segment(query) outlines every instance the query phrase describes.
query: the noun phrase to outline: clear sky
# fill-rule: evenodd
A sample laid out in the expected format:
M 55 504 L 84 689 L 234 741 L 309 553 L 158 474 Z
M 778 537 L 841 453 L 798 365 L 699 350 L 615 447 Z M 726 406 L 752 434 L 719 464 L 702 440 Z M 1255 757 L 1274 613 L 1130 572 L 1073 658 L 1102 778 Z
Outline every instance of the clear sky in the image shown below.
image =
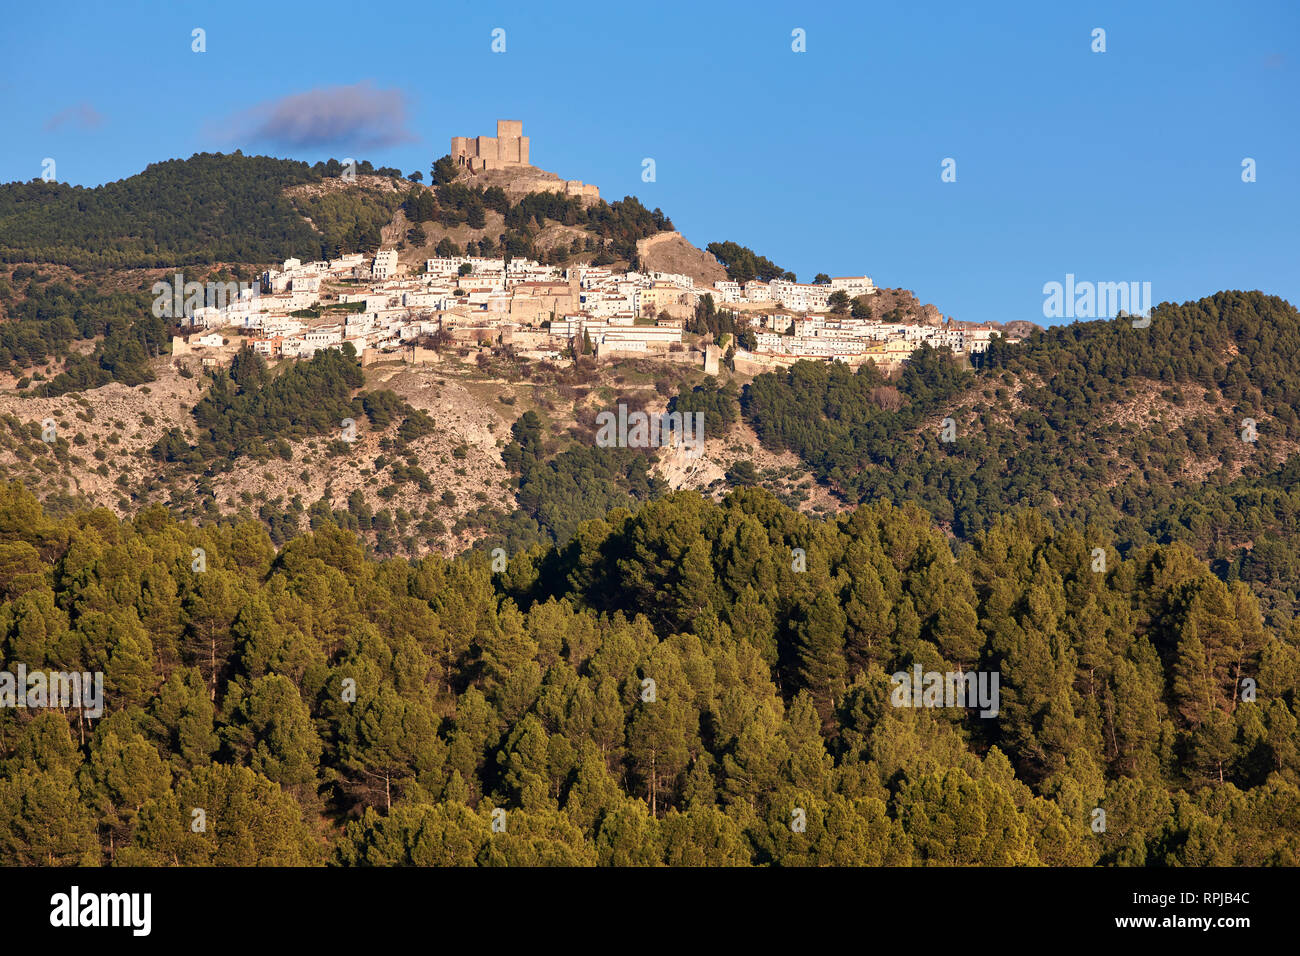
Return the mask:
M 31 180 L 52 157 L 59 180 L 88 186 L 126 177 L 153 161 L 232 149 L 309 160 L 350 157 L 426 173 L 453 135 L 494 135 L 496 118 L 523 119 L 536 166 L 598 185 L 607 200 L 630 194 L 664 210 L 692 243 L 734 239 L 808 280 L 816 273 L 870 275 L 879 286 L 904 286 L 959 320 L 1043 321 L 1043 285 L 1072 273 L 1081 281 L 1150 281 L 1154 300 L 1185 301 L 1226 288 L 1260 289 L 1300 301 L 1300 2 L 1254 2 L 778 3 L 574 2 L 304 3 L 126 3 L 9 3 L 0 16 L 0 181 Z M 192 29 L 206 30 L 206 53 L 192 52 Z M 1257 182 L 1242 182 L 1243 159 L 1255 159 Z M 956 182 L 940 181 L 945 158 L 956 160 Z M 794 29 L 806 31 L 806 53 L 792 51 Z M 656 180 L 642 182 L 643 159 L 654 158 Z M 505 53 L 491 50 L 495 28 L 505 30 Z M 1093 53 L 1095 28 L 1105 29 L 1105 53 Z

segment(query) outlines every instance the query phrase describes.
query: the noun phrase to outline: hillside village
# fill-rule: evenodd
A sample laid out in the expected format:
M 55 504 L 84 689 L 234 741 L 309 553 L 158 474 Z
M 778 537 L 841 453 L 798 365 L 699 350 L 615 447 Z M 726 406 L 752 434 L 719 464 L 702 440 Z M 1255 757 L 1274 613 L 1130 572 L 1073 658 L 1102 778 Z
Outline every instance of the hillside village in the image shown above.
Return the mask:
M 47 394 L 55 366 L 41 368 L 0 402 L 0 474 L 31 480 L 53 508 L 82 502 L 128 514 L 147 503 L 163 503 L 188 515 L 237 514 L 260 517 L 280 536 L 305 526 L 307 506 L 328 507 L 367 525 L 366 508 L 379 518 L 370 533 L 380 553 L 393 553 L 397 534 L 408 553 L 456 553 L 505 528 L 522 480 L 504 461 L 514 425 L 529 411 L 545 423 L 549 456 L 579 449 L 560 464 L 580 475 L 594 414 L 617 405 L 663 413 L 685 392 L 726 389 L 725 405 L 750 378 L 803 359 L 850 368 L 871 361 L 889 373 L 924 343 L 973 356 L 1016 328 L 956 323 L 905 290 L 879 287 L 865 274 L 802 283 L 770 263 L 737 266 L 722 248 L 697 249 L 656 209 L 605 204 L 595 186 L 534 167 L 521 123 L 500 122 L 495 137 L 453 137 L 449 155 L 435 163 L 435 185 L 326 167 L 312 194 L 338 200 L 297 210 L 316 224 L 370 211 L 370 224 L 389 218 L 363 250 L 294 243 L 305 254 L 271 265 L 269 256 L 198 276 L 182 270 L 128 276 L 124 287 L 149 290 L 159 349 L 140 382 L 116 381 L 97 386 L 93 403 L 77 387 Z M 353 455 L 311 439 L 284 442 L 208 469 L 196 491 L 192 474 L 155 454 L 166 438 L 194 446 L 204 434 L 195 417 L 209 379 L 194 372 L 228 369 L 245 346 L 292 373 L 299 361 L 349 346 L 361 360 L 367 387 L 438 419 L 440 429 L 404 444 L 403 458 L 393 458 L 395 428 L 364 420 Z M 694 489 L 716 498 L 742 484 L 758 484 L 799 510 L 832 514 L 846 506 L 788 450 L 764 448 L 749 423 L 735 419 L 706 437 L 703 456 L 684 456 L 665 446 L 647 457 L 646 476 L 661 488 Z M 52 446 L 26 433 L 28 422 L 52 422 L 66 440 Z M 621 501 L 642 500 L 641 478 L 609 478 Z M 482 202 L 489 190 L 497 198 L 475 227 L 457 201 Z M 545 217 L 504 219 L 527 204 Z M 503 229 L 520 242 L 489 241 Z M 546 192 L 562 198 L 558 205 L 538 200 Z M 398 206 L 381 186 L 409 201 Z M 441 489 L 432 503 L 426 487 Z
M 173 340 L 173 356 L 197 355 L 208 365 L 220 364 L 245 343 L 269 359 L 309 357 L 319 349 L 350 343 L 365 364 L 398 358 L 419 362 L 441 343 L 508 345 L 525 357 L 558 361 L 589 351 L 599 360 L 636 356 L 691 363 L 715 374 L 723 356 L 739 371 L 755 373 L 806 359 L 898 367 L 922 344 L 976 356 L 1001 332 L 992 325 L 947 321 L 936 324 L 900 322 L 897 312 L 871 306 L 878 290 L 869 276 L 820 277 L 817 283 L 801 283 L 788 276 L 765 280 L 700 282 L 691 274 L 575 263 L 563 266 L 519 258 L 443 254 L 418 263 L 402 262 L 391 242 L 372 255 L 353 253 L 326 261 L 285 260 L 279 269 L 267 269 L 252 285 L 216 284 L 182 311 L 194 331 Z M 579 181 L 562 179 L 530 166 L 529 140 L 518 121 L 501 120 L 495 137 L 452 137 L 450 157 L 462 176 L 597 201 L 598 189 Z M 690 334 L 691 318 L 716 309 L 729 313 L 739 333 L 734 341 Z M 154 289 L 168 304 L 175 290 L 162 285 Z
M 583 266 L 562 269 L 529 260 L 459 256 L 429 258 L 422 274 L 406 275 L 395 250 L 382 250 L 370 259 L 356 253 L 330 261 L 285 260 L 281 269 L 266 270 L 256 286 L 239 291 L 232 300 L 196 308 L 187 316 L 197 330 L 173 342 L 173 355 L 202 354 L 216 362 L 220 354 L 245 343 L 269 359 L 310 357 L 316 350 L 351 343 L 365 363 L 402 356 L 417 360 L 426 343 L 440 337 L 444 341 L 510 345 L 525 356 L 557 360 L 589 345 L 597 358 L 648 356 L 713 365 L 718 356 L 706 346 L 688 354 L 684 326 L 707 296 L 754 331 L 748 348 L 737 346 L 732 354 L 737 366 L 778 367 L 801 359 L 897 365 L 923 344 L 971 356 L 985 351 L 998 329 L 951 320 L 938 326 L 885 321 L 835 309 L 834 293 L 843 292 L 842 300 L 868 301 L 877 290 L 868 276 L 837 277 L 818 285 L 780 279 L 697 286 L 692 276 Z

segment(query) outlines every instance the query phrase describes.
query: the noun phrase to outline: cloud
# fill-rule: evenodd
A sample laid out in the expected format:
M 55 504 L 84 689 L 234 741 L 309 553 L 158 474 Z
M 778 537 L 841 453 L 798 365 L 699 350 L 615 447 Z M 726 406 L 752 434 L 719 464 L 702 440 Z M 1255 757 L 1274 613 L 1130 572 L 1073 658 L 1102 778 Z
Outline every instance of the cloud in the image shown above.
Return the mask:
M 417 140 L 407 128 L 406 98 L 400 90 L 376 90 L 369 81 L 351 85 L 315 89 L 262 103 L 230 119 L 226 132 L 241 141 L 263 143 L 290 148 L 337 146 L 352 149 L 385 147 Z
M 84 130 L 96 128 L 102 124 L 104 118 L 88 103 L 84 101 L 78 105 L 65 109 L 48 119 L 44 125 L 45 131 L 53 131 L 69 126 Z

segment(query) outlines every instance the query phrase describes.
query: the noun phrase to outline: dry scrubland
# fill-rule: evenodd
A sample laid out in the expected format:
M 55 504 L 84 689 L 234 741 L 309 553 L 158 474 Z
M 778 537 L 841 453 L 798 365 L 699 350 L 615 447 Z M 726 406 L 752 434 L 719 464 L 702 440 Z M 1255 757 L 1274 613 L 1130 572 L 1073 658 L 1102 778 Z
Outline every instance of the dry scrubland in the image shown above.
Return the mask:
M 447 530 L 437 538 L 438 549 L 451 555 L 473 545 L 483 534 L 472 529 L 452 530 L 459 519 L 486 506 L 507 513 L 515 508 L 514 477 L 503 464 L 501 451 L 511 439 L 511 425 L 528 409 L 540 414 L 557 446 L 592 441 L 591 422 L 597 412 L 625 401 L 653 412 L 665 411 L 678 385 L 703 381 L 700 371 L 641 359 L 596 367 L 591 379 L 578 385 L 520 378 L 517 366 L 499 357 L 488 368 L 480 368 L 472 351 L 464 357 L 450 351 L 439 364 L 414 366 L 391 361 L 367 367 L 365 391 L 388 389 L 435 420 L 437 430 L 410 443 L 407 452 L 431 479 L 432 492 L 407 482 L 393 489 L 381 466 L 395 459 L 380 448 L 380 440 L 395 433 L 398 424 L 375 430 L 363 415 L 357 419 L 357 441 L 343 457 L 329 452 L 334 435 L 291 441 L 292 458 L 238 459 L 232 468 L 208 478 L 219 511 L 228 516 L 272 502 L 286 505 L 296 494 L 306 506 L 325 497 L 333 508 L 346 509 L 349 497 L 359 490 L 372 509 L 402 509 L 418 515 L 433 505 Z M 154 460 L 147 452 L 169 427 L 180 427 L 192 442 L 196 436 L 191 412 L 207 383 L 194 357 L 155 362 L 156 381 L 132 388 L 116 383 L 88 392 L 52 398 L 29 397 L 8 380 L 0 385 L 0 477 L 21 480 L 54 510 L 75 505 L 104 507 L 125 516 L 150 503 L 168 503 L 176 488 L 194 487 L 200 479 Z M 707 439 L 702 455 L 691 457 L 671 448 L 656 451 L 652 472 L 674 489 L 694 489 L 719 499 L 735 485 L 727 475 L 739 462 L 751 462 L 761 483 L 804 512 L 837 513 L 848 507 L 823 484 L 814 481 L 796 454 L 764 449 L 749 424 L 737 420 L 724 437 Z M 1098 429 L 1112 422 L 1161 432 L 1200 416 L 1223 416 L 1227 409 L 1219 395 L 1199 395 L 1176 405 L 1161 398 L 1159 382 L 1142 382 L 1134 398 L 1116 404 Z M 960 432 L 976 426 L 988 403 L 981 389 L 972 389 L 951 407 Z M 1211 455 L 1183 462 L 1183 477 L 1201 481 L 1219 462 Z M 42 439 L 42 422 L 55 421 L 57 441 L 51 445 Z M 1109 482 L 1118 482 L 1134 468 L 1117 464 Z M 1018 407 L 1022 385 L 1012 390 L 1012 407 Z M 1300 449 L 1287 441 L 1283 455 Z M 454 505 L 442 500 L 446 491 L 455 496 Z M 738 388 L 748 379 L 731 375 Z M 937 432 L 940 420 L 927 423 Z
M 431 504 L 448 530 L 439 539 L 440 550 L 450 554 L 469 548 L 479 536 L 473 531 L 451 531 L 458 519 L 485 506 L 508 512 L 514 508 L 514 477 L 502 463 L 501 450 L 511 439 L 511 424 L 528 409 L 538 412 L 559 444 L 592 440 L 590 432 L 577 423 L 626 398 L 652 411 L 664 411 L 678 384 L 703 380 L 700 371 L 643 360 L 599 366 L 590 381 L 577 385 L 537 382 L 477 366 L 473 352 L 463 357 L 451 351 L 439 364 L 414 366 L 395 361 L 368 366 L 364 391 L 391 390 L 416 409 L 427 412 L 437 424 L 435 432 L 410 442 L 407 450 L 432 481 L 433 491 L 421 491 L 410 482 L 381 497 L 389 481 L 374 464 L 394 459 L 380 448 L 380 440 L 396 432 L 397 422 L 380 431 L 361 416 L 357 420 L 357 440 L 343 457 L 329 453 L 334 434 L 290 442 L 293 458 L 238 459 L 231 469 L 207 478 L 221 514 L 231 515 L 300 496 L 305 506 L 325 497 L 335 509 L 345 509 L 352 493 L 360 491 L 372 509 L 403 509 L 418 515 Z M 126 517 L 149 503 L 167 503 L 176 488 L 194 488 L 201 479 L 151 458 L 149 450 L 169 428 L 180 427 L 192 443 L 197 435 L 191 413 L 208 382 L 195 357 L 155 362 L 156 381 L 132 388 L 116 383 L 91 391 L 52 398 L 32 398 L 7 381 L 0 393 L 0 478 L 21 480 L 54 510 L 75 505 L 107 508 Z M 781 494 L 801 497 L 800 510 L 839 511 L 845 506 L 813 481 L 794 453 L 763 450 L 750 426 L 737 421 L 725 437 L 706 440 L 703 455 L 690 458 L 673 449 L 659 449 L 652 471 L 672 487 L 698 490 L 719 499 L 732 486 L 724 476 L 738 461 L 751 461 L 764 484 Z M 42 440 L 42 421 L 56 422 L 56 442 Z M 453 506 L 441 502 L 447 490 L 456 497 Z

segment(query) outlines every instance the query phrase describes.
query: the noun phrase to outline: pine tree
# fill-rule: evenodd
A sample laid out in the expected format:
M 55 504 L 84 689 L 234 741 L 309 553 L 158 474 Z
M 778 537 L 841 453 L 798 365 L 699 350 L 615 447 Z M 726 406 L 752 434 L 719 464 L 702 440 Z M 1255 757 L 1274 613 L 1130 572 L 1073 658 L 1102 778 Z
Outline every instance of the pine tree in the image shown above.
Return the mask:
M 795 651 L 797 658 L 797 673 L 800 685 L 810 691 L 824 724 L 829 722 L 830 716 L 846 685 L 847 667 L 844 655 L 847 618 L 833 594 L 822 592 L 803 613 L 802 619 L 796 626 Z

